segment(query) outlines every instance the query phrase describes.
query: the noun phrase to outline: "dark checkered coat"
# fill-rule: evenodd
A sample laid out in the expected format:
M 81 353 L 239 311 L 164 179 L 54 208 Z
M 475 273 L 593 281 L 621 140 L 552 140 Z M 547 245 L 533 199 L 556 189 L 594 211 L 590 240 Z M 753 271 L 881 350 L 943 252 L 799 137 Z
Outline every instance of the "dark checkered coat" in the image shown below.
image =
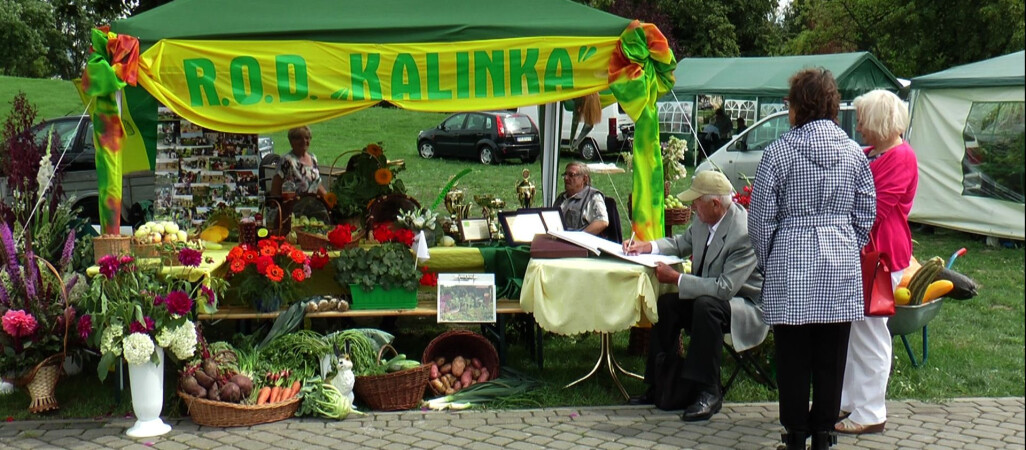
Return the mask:
M 802 325 L 812 323 L 832 323 L 862 320 L 864 311 L 859 251 L 866 244 L 875 216 L 875 187 L 865 154 L 833 121 L 818 120 L 790 130 L 765 150 L 755 177 L 748 226 L 759 263 L 765 274 L 762 295 L 764 319 L 768 324 Z

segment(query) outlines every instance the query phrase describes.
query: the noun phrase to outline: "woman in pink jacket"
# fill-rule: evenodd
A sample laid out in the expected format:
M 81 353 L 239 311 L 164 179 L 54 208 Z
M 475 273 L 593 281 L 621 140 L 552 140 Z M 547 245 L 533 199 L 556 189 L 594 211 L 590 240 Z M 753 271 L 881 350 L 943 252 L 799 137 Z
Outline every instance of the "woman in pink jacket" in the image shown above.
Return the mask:
M 903 271 L 909 267 L 912 254 L 911 233 L 908 224 L 908 217 L 916 191 L 918 179 L 917 159 L 913 149 L 901 138 L 910 121 L 906 104 L 893 93 L 883 90 L 874 90 L 855 99 L 854 103 L 857 113 L 857 130 L 870 146 L 865 149 L 876 188 L 876 219 L 870 233 L 870 244 L 883 253 L 883 261 L 890 272 L 893 288 L 900 282 Z M 885 396 L 891 362 L 892 340 L 887 325 L 888 317 L 867 317 L 862 321 L 852 322 L 841 399 L 841 416 L 834 429 L 840 433 L 857 434 L 883 432 L 886 422 Z

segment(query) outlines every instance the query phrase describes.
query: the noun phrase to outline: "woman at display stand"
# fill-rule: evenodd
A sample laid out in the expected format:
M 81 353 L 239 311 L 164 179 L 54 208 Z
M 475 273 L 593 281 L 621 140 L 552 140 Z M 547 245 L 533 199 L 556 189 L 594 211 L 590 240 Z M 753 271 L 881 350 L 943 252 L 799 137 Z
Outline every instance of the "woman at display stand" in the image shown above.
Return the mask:
M 327 220 L 327 211 L 324 201 L 326 194 L 326 190 L 322 184 L 317 158 L 309 150 L 312 135 L 309 127 L 306 125 L 288 130 L 288 138 L 291 148 L 290 152 L 282 155 L 272 181 L 270 199 L 280 199 L 285 217 L 291 214 L 318 218 L 322 220 Z M 309 201 L 309 197 L 316 197 L 316 201 Z M 287 232 L 287 226 L 283 226 L 282 232 Z

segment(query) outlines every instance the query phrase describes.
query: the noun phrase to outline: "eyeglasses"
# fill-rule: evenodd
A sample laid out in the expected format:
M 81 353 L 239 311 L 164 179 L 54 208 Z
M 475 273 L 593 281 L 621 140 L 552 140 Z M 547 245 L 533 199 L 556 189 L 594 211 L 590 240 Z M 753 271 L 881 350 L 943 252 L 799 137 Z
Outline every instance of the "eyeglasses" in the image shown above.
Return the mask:
M 562 174 L 562 177 L 567 178 L 572 178 L 582 176 L 582 174 L 580 173 L 568 173 L 568 172 Z

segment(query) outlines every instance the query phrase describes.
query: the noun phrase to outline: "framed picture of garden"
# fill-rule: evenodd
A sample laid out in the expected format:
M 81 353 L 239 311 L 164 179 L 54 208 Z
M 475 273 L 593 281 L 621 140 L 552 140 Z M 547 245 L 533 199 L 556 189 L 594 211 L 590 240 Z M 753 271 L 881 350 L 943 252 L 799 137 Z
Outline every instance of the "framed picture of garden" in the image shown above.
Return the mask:
M 437 308 L 437 323 L 494 323 L 496 319 L 495 284 L 494 274 L 487 273 L 448 274 L 439 274 L 438 283 Z

